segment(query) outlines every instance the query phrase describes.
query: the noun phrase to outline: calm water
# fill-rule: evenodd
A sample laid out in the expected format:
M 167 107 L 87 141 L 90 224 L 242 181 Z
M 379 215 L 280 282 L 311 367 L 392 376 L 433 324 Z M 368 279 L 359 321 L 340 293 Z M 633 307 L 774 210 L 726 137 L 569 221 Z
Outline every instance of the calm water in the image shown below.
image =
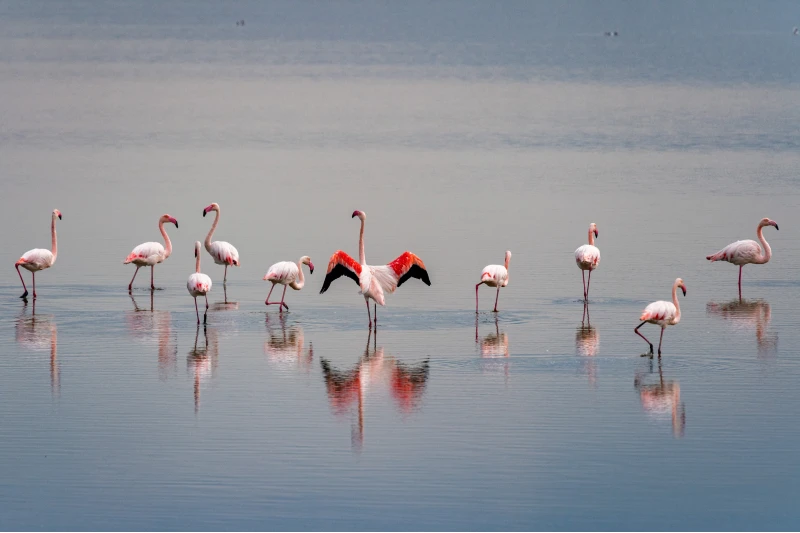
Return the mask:
M 800 292 L 800 253 L 797 249 L 800 152 L 797 12 L 793 2 L 628 4 L 610 2 L 518 3 L 0 2 L 0 224 L 3 228 L 0 287 L 0 529 L 387 529 L 797 529 L 800 525 L 797 446 L 800 405 L 796 299 Z M 358 223 L 349 217 L 355 208 L 367 211 L 366 248 L 370 263 L 386 263 L 408 248 L 425 259 L 433 285 L 410 281 L 386 301 L 377 335 L 369 335 L 358 287 L 344 277 L 319 296 L 327 258 L 338 248 L 357 254 Z M 222 269 L 203 255 L 203 269 L 214 281 L 208 327 L 197 328 L 185 281 L 194 268 L 193 242 L 203 239 L 211 223 L 200 211 L 212 201 L 223 207 L 216 238 L 234 243 L 242 258 L 223 292 Z M 681 324 L 666 331 L 662 361 L 639 357 L 646 345 L 631 331 L 647 302 L 669 298 L 671 282 L 680 275 L 688 285 Z M 735 266 L 707 263 L 704 256 L 737 239 L 755 238 L 755 225 L 766 215 L 782 228 L 764 230 L 775 255 L 767 265 L 744 268 L 743 300 L 737 298 Z M 146 290 L 149 273 L 142 271 L 131 296 L 125 289 L 134 269 L 120 263 L 137 243 L 158 239 L 157 218 L 166 211 L 179 220 L 172 257 L 155 269 L 157 291 Z M 24 305 L 13 263 L 27 249 L 49 245 L 49 212 L 60 208 L 58 263 L 38 276 L 39 300 Z M 318 267 L 303 291 L 287 293 L 288 314 L 262 305 L 269 287 L 261 279 L 270 264 L 308 254 Z M 572 252 L 585 241 L 589 222 L 598 223 L 602 256 L 586 310 Z M 482 289 L 480 315 L 474 315 L 474 286 L 484 265 L 502 262 L 504 250 L 512 249 L 511 282 L 500 294 L 500 314 L 491 314 L 494 290 Z M 644 326 L 645 335 L 657 339 L 658 327 Z

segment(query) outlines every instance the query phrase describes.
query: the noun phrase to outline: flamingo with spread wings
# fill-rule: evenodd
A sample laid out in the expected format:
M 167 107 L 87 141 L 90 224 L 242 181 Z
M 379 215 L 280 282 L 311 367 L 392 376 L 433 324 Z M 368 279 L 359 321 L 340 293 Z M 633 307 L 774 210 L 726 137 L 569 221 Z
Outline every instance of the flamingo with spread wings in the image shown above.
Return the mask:
M 369 327 L 372 328 L 373 322 L 369 307 L 369 298 L 375 302 L 375 327 L 377 327 L 377 304 L 385 306 L 385 292 L 392 293 L 407 280 L 413 277 L 422 280 L 427 286 L 431 284 L 426 268 L 422 260 L 413 253 L 406 251 L 394 260 L 386 265 L 372 266 L 366 264 L 364 242 L 365 212 L 357 210 L 353 212 L 352 218 L 359 217 L 361 224 L 359 243 L 359 258 L 358 262 L 342 250 L 336 251 L 330 258 L 325 279 L 320 294 L 326 292 L 334 280 L 342 276 L 346 276 L 354 280 L 360 286 L 360 293 L 364 296 L 369 318 Z

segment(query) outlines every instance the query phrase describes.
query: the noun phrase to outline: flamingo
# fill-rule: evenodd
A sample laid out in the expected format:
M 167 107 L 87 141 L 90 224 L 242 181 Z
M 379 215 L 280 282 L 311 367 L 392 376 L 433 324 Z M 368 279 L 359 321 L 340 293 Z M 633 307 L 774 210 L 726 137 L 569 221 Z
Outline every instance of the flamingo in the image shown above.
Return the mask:
M 279 262 L 272 265 L 263 279 L 272 282 L 272 286 L 265 301 L 265 305 L 279 304 L 279 310 L 282 312 L 283 307 L 289 308 L 284 302 L 285 295 L 287 286 L 292 288 L 298 291 L 302 289 L 305 281 L 301 266 L 303 264 L 308 265 L 311 274 L 313 274 L 314 266 L 309 256 L 302 256 L 296 264 L 288 261 Z M 269 302 L 270 295 L 276 284 L 282 284 L 284 287 L 281 302 Z
M 771 259 L 772 253 L 771 249 L 764 237 L 762 231 L 765 226 L 773 226 L 778 230 L 778 224 L 774 221 L 768 218 L 763 218 L 759 223 L 757 227 L 757 236 L 764 249 L 763 251 L 757 242 L 752 240 L 741 240 L 730 244 L 718 252 L 706 257 L 709 261 L 727 261 L 740 267 L 738 284 L 740 299 L 741 297 L 741 279 L 743 266 L 747 264 L 765 264 Z
M 162 262 L 170 256 L 172 252 L 172 245 L 164 227 L 165 222 L 172 222 L 178 229 L 178 221 L 167 213 L 160 217 L 158 226 L 165 242 L 165 247 L 156 242 L 147 242 L 136 246 L 123 262 L 123 264 L 134 263 L 137 267 L 131 280 L 128 287 L 129 292 L 132 291 L 132 286 L 139 269 L 144 266 L 151 266 L 151 290 L 155 290 L 154 281 L 154 266 Z
M 203 209 L 203 217 L 212 210 L 216 212 L 215 219 L 205 240 L 205 248 L 212 257 L 215 263 L 221 265 L 225 265 L 225 270 L 223 283 L 227 282 L 227 268 L 231 265 L 240 267 L 239 254 L 236 248 L 228 242 L 222 241 L 217 241 L 211 242 L 211 238 L 217 226 L 220 216 L 220 208 L 217 203 L 213 203 Z
M 37 297 L 35 286 L 35 272 L 49 268 L 55 263 L 57 256 L 57 247 L 56 218 L 62 219 L 62 213 L 57 209 L 52 210 L 51 224 L 52 246 L 52 251 L 45 249 L 40 249 L 36 248 L 28 251 L 14 264 L 22 283 L 24 292 L 19 298 L 26 299 L 28 295 L 28 291 L 25 284 L 19 268 L 21 266 L 32 273 L 33 287 L 33 299 Z
M 582 275 L 584 286 L 584 301 L 588 302 L 588 294 L 592 271 L 599 265 L 600 259 L 600 252 L 598 248 L 594 246 L 594 239 L 599 237 L 597 227 L 595 223 L 589 224 L 588 243 L 579 247 L 575 252 L 575 260 L 578 267 L 582 271 Z M 589 273 L 589 279 L 587 284 L 585 273 L 588 269 Z
M 505 257 L 505 265 L 487 265 L 483 270 L 481 276 L 481 281 L 475 286 L 476 290 L 476 313 L 478 313 L 478 290 L 481 284 L 485 284 L 490 287 L 497 287 L 497 292 L 495 306 L 493 312 L 498 312 L 497 305 L 499 297 L 499 291 L 501 287 L 507 286 L 509 279 L 508 269 L 511 256 L 511 252 L 506 250 Z
M 320 294 L 326 292 L 332 281 L 344 275 L 354 280 L 361 289 L 359 293 L 364 297 L 368 312 L 370 329 L 373 323 L 369 308 L 369 301 L 370 297 L 375 303 L 375 325 L 377 329 L 377 304 L 385 305 L 384 292 L 392 293 L 400 286 L 411 277 L 419 279 L 429 287 L 431 283 L 425 266 L 422 260 L 413 253 L 406 251 L 387 265 L 371 266 L 366 264 L 364 241 L 364 233 L 366 214 L 362 211 L 355 210 L 350 218 L 358 217 L 361 222 L 359 242 L 359 258 L 358 262 L 341 250 L 336 251 L 330 258 L 325 279 Z
M 661 346 L 663 338 L 664 329 L 668 326 L 679 324 L 681 317 L 681 313 L 678 299 L 677 298 L 677 287 L 681 288 L 685 297 L 687 290 L 682 278 L 677 278 L 674 283 L 672 289 L 672 302 L 662 301 L 657 301 L 652 303 L 647 306 L 640 317 L 641 323 L 634 329 L 635 333 L 641 337 L 649 344 L 650 348 L 649 355 L 653 355 L 653 344 L 637 330 L 646 323 L 658 324 L 661 328 L 661 334 L 659 342 L 658 352 L 659 358 L 661 355 Z
M 199 312 L 196 300 L 198 296 L 204 296 L 206 301 L 206 305 L 203 322 L 205 325 L 207 318 L 207 313 L 209 306 L 207 296 L 212 286 L 212 282 L 209 276 L 200 272 L 201 252 L 200 253 L 201 245 L 200 241 L 195 242 L 196 271 L 189 276 L 187 283 L 187 289 L 190 295 L 194 297 L 198 324 L 200 323 Z

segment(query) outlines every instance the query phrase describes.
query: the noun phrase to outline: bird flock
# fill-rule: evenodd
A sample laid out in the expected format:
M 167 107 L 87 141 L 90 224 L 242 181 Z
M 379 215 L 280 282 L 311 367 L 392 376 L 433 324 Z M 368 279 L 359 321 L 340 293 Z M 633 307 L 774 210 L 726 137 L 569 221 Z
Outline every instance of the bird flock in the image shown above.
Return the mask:
M 377 305 L 385 306 L 385 293 L 392 293 L 410 278 L 417 278 L 430 287 L 431 283 L 424 261 L 408 250 L 386 265 L 368 265 L 365 256 L 364 234 L 366 215 L 363 211 L 355 210 L 351 217 L 360 219 L 359 256 L 358 261 L 340 249 L 330 257 L 320 294 L 325 293 L 333 281 L 343 276 L 351 278 L 359 287 L 367 308 L 370 331 L 377 328 Z M 706 257 L 710 261 L 726 261 L 739 267 L 738 289 L 741 298 L 742 268 L 748 264 L 766 264 L 772 256 L 772 250 L 763 235 L 763 227 L 772 226 L 778 231 L 778 223 L 768 218 L 764 218 L 759 222 L 756 232 L 759 243 L 751 239 L 737 241 Z M 296 263 L 284 261 L 273 264 L 262 279 L 272 283 L 264 305 L 278 305 L 281 313 L 289 308 L 285 301 L 286 288 L 301 291 L 305 284 L 302 266 L 307 265 L 310 275 L 315 271 L 310 256 L 303 256 Z M 664 330 L 681 322 L 681 312 L 676 290 L 680 288 L 686 297 L 686 283 L 678 277 L 672 285 L 672 301 L 656 301 L 648 304 L 638 319 L 642 321 L 633 331 L 649 345 L 649 356 L 654 354 L 654 346 L 639 330 L 646 322 L 660 326 L 661 331 L 657 353 L 660 357 Z M 163 214 L 157 224 L 165 243 L 147 242 L 136 246 L 122 263 L 134 264 L 136 269 L 127 289 L 131 291 L 140 267 L 149 266 L 151 270 L 150 288 L 154 290 L 154 267 L 171 256 L 172 245 L 164 225 L 171 222 L 178 229 L 178 220 L 168 214 Z M 37 297 L 35 281 L 36 272 L 47 269 L 54 265 L 57 257 L 56 221 L 63 219 L 59 209 L 53 209 L 51 219 L 52 250 L 36 248 L 25 253 L 15 264 L 24 291 L 20 298 L 27 299 L 29 293 L 20 266 L 32 273 L 33 299 Z M 228 266 L 240 266 L 238 250 L 230 243 L 223 241 L 211 241 L 220 219 L 220 205 L 213 203 L 203 209 L 203 217 L 213 210 L 216 215 L 203 244 L 216 264 L 225 266 L 223 284 L 227 281 Z M 588 243 L 581 246 L 575 251 L 575 261 L 582 274 L 584 303 L 588 301 L 592 273 L 600 264 L 600 251 L 595 245 L 595 239 L 599 237 L 597 225 L 591 222 L 588 231 Z M 493 312 L 498 312 L 499 290 L 509 284 L 509 265 L 512 254 L 506 250 L 504 265 L 493 264 L 485 266 L 476 285 L 476 313 L 479 312 L 479 289 L 481 285 L 497 288 Z M 194 252 L 196 260 L 195 271 L 188 277 L 187 290 L 194 299 L 198 325 L 200 321 L 197 298 L 202 295 L 206 301 L 203 323 L 207 322 L 208 301 L 207 296 L 212 287 L 212 279 L 201 271 L 201 241 L 195 241 Z M 284 286 L 280 301 L 269 301 L 272 292 L 277 284 Z M 374 302 L 373 312 L 370 311 L 369 300 Z

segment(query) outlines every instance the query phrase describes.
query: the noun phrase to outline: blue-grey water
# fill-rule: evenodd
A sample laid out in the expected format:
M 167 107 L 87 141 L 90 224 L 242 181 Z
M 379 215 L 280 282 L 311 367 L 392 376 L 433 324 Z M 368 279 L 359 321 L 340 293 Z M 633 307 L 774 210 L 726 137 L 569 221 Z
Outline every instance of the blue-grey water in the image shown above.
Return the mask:
M 799 265 L 800 80 L 798 73 L 800 11 L 795 2 L 378 2 L 0 1 L 0 265 L 0 530 L 787 530 L 800 528 L 797 444 L 800 440 Z M 433 286 L 410 280 L 380 308 L 378 334 L 369 334 L 363 300 L 347 277 L 319 295 L 328 257 L 338 248 L 357 255 L 358 223 L 349 216 L 355 208 L 367 212 L 366 251 L 370 264 L 383 264 L 408 249 L 423 257 Z M 193 243 L 204 238 L 212 222 L 200 212 L 213 201 L 223 208 L 216 238 L 234 243 L 242 258 L 223 291 L 222 269 L 203 251 L 201 268 L 214 279 L 207 327 L 198 327 L 185 280 L 194 270 Z M 667 298 L 676 276 L 686 281 L 682 323 L 665 331 L 662 359 L 640 357 L 647 345 L 632 332 L 646 303 Z M 745 267 L 742 298 L 737 295 L 737 267 L 704 259 L 733 240 L 753 238 L 761 217 L 776 219 L 781 229 L 764 230 L 774 254 L 769 264 Z M 287 292 L 288 314 L 264 306 L 268 265 L 310 254 L 317 268 L 301 292 Z M 179 219 L 180 229 L 169 226 L 174 255 L 155 269 L 155 292 L 144 269 L 128 295 L 132 267 L 121 262 L 138 243 L 160 239 L 156 221 L 165 212 Z M 36 277 L 38 298 L 24 303 L 13 263 L 28 249 L 49 246 L 50 212 L 60 208 L 58 261 Z M 585 242 L 589 222 L 597 222 L 602 256 L 585 310 L 573 251 Z M 499 263 L 511 249 L 510 281 L 493 315 L 494 289 L 481 288 L 480 314 L 474 315 L 474 287 L 485 264 Z M 646 324 L 644 334 L 657 341 L 658 328 Z

